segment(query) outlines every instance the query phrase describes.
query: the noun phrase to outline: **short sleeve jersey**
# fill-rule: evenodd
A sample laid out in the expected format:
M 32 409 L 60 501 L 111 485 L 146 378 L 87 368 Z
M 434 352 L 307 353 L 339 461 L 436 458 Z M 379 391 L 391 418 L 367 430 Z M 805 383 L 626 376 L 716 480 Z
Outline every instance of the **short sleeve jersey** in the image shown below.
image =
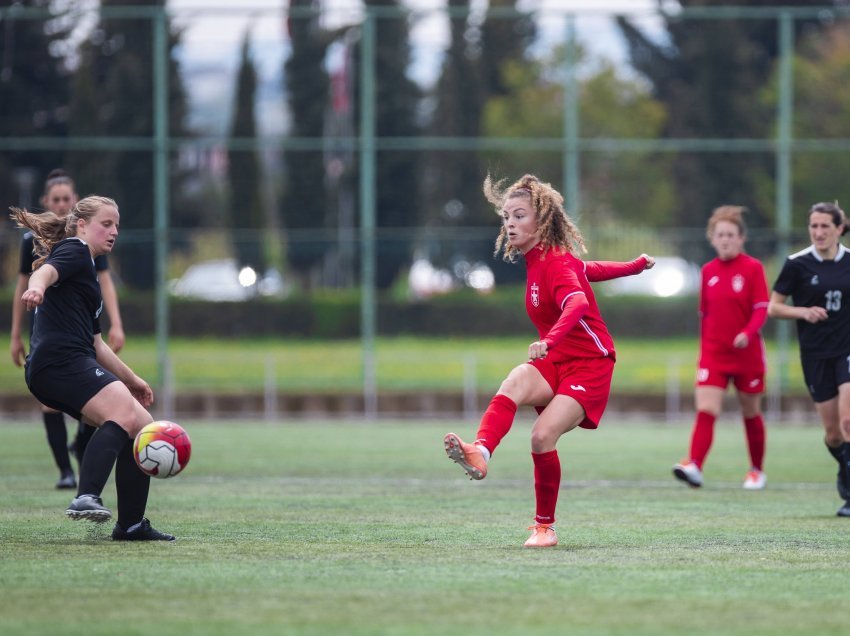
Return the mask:
M 19 273 L 28 276 L 32 273 L 33 263 L 35 259 L 34 248 L 34 238 L 32 232 L 26 232 L 23 236 L 21 243 L 20 259 L 19 264 Z M 96 271 L 100 272 L 108 269 L 108 259 L 106 255 L 102 255 L 95 258 L 94 262 Z
M 813 246 L 791 255 L 787 258 L 773 288 L 775 292 L 791 298 L 794 305 L 800 307 L 820 306 L 827 310 L 828 318 L 824 321 L 812 324 L 802 320 L 796 320 L 801 358 L 821 359 L 850 354 L 850 251 L 840 244 L 834 260 L 823 260 Z
M 530 319 L 537 329 L 540 339 L 544 338 L 561 316 L 566 301 L 572 294 L 584 294 L 589 305 L 585 313 L 564 339 L 548 352 L 547 356 L 554 362 L 578 358 L 615 357 L 614 343 L 602 318 L 590 284 L 586 278 L 584 262 L 569 253 L 549 250 L 545 254 L 539 243 L 525 255 L 527 270 L 526 308 Z
M 93 337 L 100 332 L 99 317 L 103 307 L 101 292 L 93 262 L 87 245 L 78 238 L 67 238 L 55 245 L 45 263 L 53 266 L 59 274 L 57 282 L 46 290 L 42 304 L 36 308 L 30 354 L 27 359 L 28 373 L 31 374 L 48 365 L 60 365 L 79 356 L 95 357 Z
M 764 269 L 760 261 L 746 254 L 740 254 L 730 260 L 713 259 L 704 265 L 701 272 L 700 313 L 701 348 L 700 357 L 705 362 L 701 366 L 717 365 L 738 367 L 752 364 L 763 365 L 764 353 L 763 341 L 760 333 L 750 335 L 750 342 L 745 349 L 734 349 L 733 343 L 737 335 L 746 329 L 755 309 L 766 310 L 769 301 Z

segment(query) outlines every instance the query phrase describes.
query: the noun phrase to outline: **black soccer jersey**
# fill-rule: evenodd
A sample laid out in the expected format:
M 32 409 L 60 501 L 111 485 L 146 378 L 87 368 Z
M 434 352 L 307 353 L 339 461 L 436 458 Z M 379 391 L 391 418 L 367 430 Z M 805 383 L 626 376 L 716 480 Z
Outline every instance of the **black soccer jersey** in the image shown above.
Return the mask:
M 801 320 L 796 320 L 801 357 L 821 359 L 850 354 L 850 251 L 841 244 L 834 260 L 822 260 L 813 245 L 788 257 L 773 287 L 777 293 L 791 297 L 794 305 L 801 307 L 820 306 L 826 308 L 829 319 L 814 324 Z
M 45 263 L 53 266 L 59 274 L 59 280 L 46 290 L 42 304 L 36 308 L 30 354 L 27 359 L 27 372 L 29 376 L 48 365 L 62 364 L 79 355 L 95 357 L 93 337 L 100 332 L 99 316 L 103 308 L 102 297 L 93 261 L 88 248 L 84 242 L 77 238 L 67 238 L 55 245 Z
M 19 273 L 28 276 L 32 274 L 33 263 L 35 259 L 34 250 L 34 238 L 32 232 L 26 232 L 23 236 L 21 243 L 21 247 L 19 263 Z M 95 258 L 95 268 L 97 272 L 108 270 L 108 259 L 106 255 L 102 255 Z

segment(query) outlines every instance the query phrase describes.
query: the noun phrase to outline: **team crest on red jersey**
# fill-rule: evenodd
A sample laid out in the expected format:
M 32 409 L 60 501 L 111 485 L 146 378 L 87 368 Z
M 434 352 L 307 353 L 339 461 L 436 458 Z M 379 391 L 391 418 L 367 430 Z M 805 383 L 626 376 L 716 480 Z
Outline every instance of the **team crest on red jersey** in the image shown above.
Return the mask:
M 531 288 L 531 302 L 534 307 L 538 307 L 540 303 L 539 286 L 537 283 L 532 283 Z
M 736 274 L 732 280 L 732 287 L 735 292 L 739 293 L 743 290 L 744 284 L 744 278 L 741 274 Z

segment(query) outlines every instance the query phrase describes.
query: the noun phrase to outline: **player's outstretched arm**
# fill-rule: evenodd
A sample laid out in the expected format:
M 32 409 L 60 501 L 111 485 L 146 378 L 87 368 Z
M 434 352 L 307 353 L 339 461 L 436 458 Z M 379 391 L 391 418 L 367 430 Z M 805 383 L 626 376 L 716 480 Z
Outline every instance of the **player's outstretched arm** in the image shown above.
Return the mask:
M 655 264 L 655 259 L 647 254 L 641 254 L 638 258 L 628 262 L 590 261 L 585 261 L 585 274 L 589 282 L 600 282 L 626 276 L 635 275 L 652 268 Z

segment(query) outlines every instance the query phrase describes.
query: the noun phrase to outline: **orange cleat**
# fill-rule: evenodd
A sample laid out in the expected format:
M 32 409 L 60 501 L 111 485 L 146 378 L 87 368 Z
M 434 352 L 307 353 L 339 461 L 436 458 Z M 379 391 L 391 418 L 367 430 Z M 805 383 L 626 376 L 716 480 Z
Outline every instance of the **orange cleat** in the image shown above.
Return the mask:
M 524 543 L 524 547 L 552 547 L 557 545 L 558 541 L 554 526 L 551 524 L 543 524 L 537 523 L 527 528 L 533 532 L 527 541 Z
M 485 478 L 487 473 L 487 465 L 483 455 L 476 445 L 463 442 L 455 433 L 448 433 L 444 438 L 444 446 L 447 456 L 453 461 L 460 465 L 469 477 L 474 480 L 481 480 Z

